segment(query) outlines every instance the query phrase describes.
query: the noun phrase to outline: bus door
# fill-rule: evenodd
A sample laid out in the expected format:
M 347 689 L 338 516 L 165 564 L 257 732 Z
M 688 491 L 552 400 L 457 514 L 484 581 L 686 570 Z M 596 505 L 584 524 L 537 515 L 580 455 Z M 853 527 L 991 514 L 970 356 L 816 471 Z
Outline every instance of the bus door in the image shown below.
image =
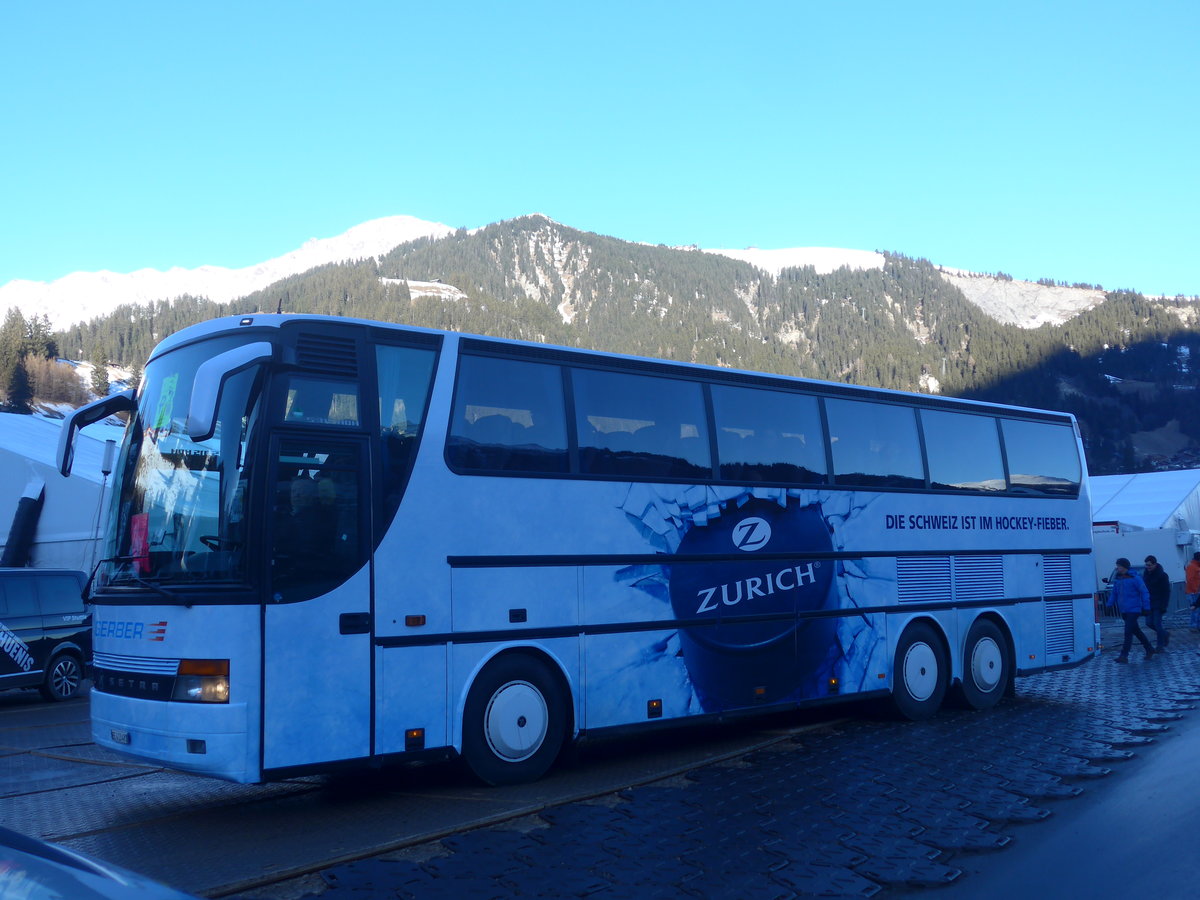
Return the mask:
M 368 561 L 370 545 L 369 454 L 366 438 L 291 430 L 273 437 L 267 539 L 269 571 L 263 609 L 263 702 L 262 729 L 263 769 L 270 769 L 370 756 L 372 749 L 372 653 L 373 629 L 372 575 Z

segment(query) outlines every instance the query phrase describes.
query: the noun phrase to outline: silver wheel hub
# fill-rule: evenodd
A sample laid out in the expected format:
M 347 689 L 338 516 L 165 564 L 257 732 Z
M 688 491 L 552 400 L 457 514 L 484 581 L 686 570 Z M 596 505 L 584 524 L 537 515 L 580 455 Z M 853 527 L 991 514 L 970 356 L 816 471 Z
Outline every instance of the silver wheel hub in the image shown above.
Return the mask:
M 52 687 L 55 693 L 60 696 L 65 696 L 71 693 L 78 687 L 79 675 L 74 664 L 68 661 L 60 661 L 53 668 L 51 677 Z
M 996 689 L 1000 682 L 1003 670 L 1003 660 L 1001 650 L 996 641 L 989 637 L 985 637 L 977 642 L 972 649 L 970 663 L 970 672 L 973 683 L 977 688 L 986 693 Z
M 520 762 L 534 755 L 544 742 L 549 728 L 549 711 L 544 697 L 534 685 L 524 681 L 513 681 L 503 685 L 492 695 L 484 715 L 483 730 L 488 746 L 496 756 L 507 762 Z
M 918 642 L 911 645 L 905 653 L 901 673 L 906 691 L 914 700 L 924 701 L 932 697 L 937 687 L 939 675 L 937 657 L 932 647 L 924 642 Z

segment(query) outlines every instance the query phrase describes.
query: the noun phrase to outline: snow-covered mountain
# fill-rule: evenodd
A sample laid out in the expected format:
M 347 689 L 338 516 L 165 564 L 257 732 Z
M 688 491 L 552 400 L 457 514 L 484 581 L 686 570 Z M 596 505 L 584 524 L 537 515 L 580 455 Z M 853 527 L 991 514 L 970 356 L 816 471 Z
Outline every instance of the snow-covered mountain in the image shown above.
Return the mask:
M 59 328 L 108 313 L 121 304 L 141 304 L 187 294 L 222 302 L 245 296 L 284 278 L 322 265 L 380 255 L 403 243 L 425 236 L 442 237 L 455 231 L 452 227 L 407 216 L 395 216 L 372 220 L 354 227 L 334 238 L 307 240 L 298 250 L 241 270 L 206 265 L 196 269 L 173 268 L 167 271 L 145 269 L 123 275 L 109 271 L 73 273 L 49 283 L 15 279 L 0 287 L 0 311 L 18 306 L 25 316 L 47 313 L 53 327 Z
M 951 269 L 941 268 L 941 275 L 960 289 L 967 298 L 991 317 L 1003 323 L 1016 325 L 1022 328 L 1036 328 L 1043 324 L 1059 325 L 1079 314 L 1095 307 L 1104 301 L 1105 293 L 1101 290 L 1045 285 L 1033 282 L 1003 279 Z
M 367 221 L 333 238 L 309 240 L 292 253 L 238 270 L 206 265 L 196 269 L 142 270 L 122 275 L 108 271 L 74 273 L 49 283 L 15 279 L 0 287 L 0 311 L 17 306 L 25 316 L 47 313 L 53 327 L 59 328 L 105 314 L 122 304 L 141 304 L 188 294 L 222 302 L 242 297 L 285 278 L 325 264 L 382 255 L 400 244 L 422 237 L 444 237 L 454 232 L 452 227 L 401 215 Z M 1103 301 L 1104 292 L 1008 280 L 951 269 L 942 269 L 943 275 L 986 313 L 999 321 L 1030 329 L 1045 323 L 1060 324 Z M 872 251 L 819 247 L 750 249 L 714 249 L 702 251 L 742 260 L 776 276 L 783 268 L 811 265 L 823 274 L 844 266 L 856 269 L 882 268 L 884 255 Z

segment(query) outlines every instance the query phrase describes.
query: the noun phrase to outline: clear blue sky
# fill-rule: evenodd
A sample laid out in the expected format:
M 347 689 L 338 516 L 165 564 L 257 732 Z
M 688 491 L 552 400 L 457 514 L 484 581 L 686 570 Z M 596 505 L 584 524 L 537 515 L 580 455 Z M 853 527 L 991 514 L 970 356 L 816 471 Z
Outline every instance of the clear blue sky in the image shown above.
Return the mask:
M 14 278 L 50 280 L 81 270 L 250 265 L 292 250 L 310 237 L 330 237 L 371 218 L 402 214 L 469 228 L 537 211 L 573 227 L 637 241 L 717 247 L 831 246 L 898 251 L 949 266 L 1171 294 L 1200 295 L 1197 216 L 1200 206 L 1200 4 L 1185 2 L 754 2 L 466 3 L 386 2 L 32 3 L 0 3 L 0 285 Z

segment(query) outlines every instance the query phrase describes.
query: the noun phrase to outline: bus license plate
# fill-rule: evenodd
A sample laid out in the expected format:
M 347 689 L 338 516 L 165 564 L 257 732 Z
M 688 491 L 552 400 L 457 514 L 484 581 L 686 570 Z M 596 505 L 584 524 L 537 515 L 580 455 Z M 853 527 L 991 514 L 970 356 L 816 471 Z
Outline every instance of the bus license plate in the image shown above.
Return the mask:
M 110 732 L 111 738 L 114 743 L 125 745 L 130 745 L 130 734 L 127 730 L 111 729 Z

